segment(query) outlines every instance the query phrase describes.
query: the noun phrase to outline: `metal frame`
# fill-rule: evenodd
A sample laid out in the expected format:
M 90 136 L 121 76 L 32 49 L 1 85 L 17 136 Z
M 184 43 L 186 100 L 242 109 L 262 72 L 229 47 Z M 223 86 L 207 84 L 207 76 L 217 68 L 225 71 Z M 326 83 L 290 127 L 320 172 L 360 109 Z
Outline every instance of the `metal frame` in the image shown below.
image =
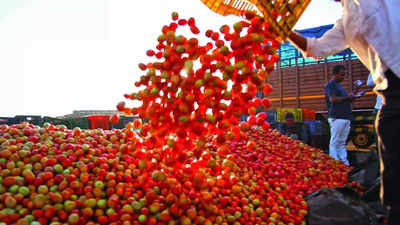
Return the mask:
M 356 55 L 352 52 L 351 52 L 350 56 L 347 54 L 339 53 L 335 55 L 331 56 L 319 61 L 315 61 L 314 59 L 308 58 L 304 58 L 300 51 L 298 50 L 292 45 L 288 42 L 284 42 L 286 43 L 282 43 L 280 48 L 279 48 L 277 52 L 280 56 L 280 67 L 283 68 L 299 66 L 303 66 L 315 64 L 319 64 L 333 62 L 344 61 L 349 60 L 358 59 Z

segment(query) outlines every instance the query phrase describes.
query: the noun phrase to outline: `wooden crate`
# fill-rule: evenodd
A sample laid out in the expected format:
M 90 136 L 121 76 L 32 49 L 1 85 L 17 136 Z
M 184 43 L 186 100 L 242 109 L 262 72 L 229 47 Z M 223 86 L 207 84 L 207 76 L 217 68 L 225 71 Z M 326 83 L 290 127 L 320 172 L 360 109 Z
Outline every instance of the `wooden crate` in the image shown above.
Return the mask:
M 274 31 L 282 40 L 286 40 L 293 28 L 296 23 L 299 19 L 302 14 L 307 7 L 311 0 L 258 0 L 256 4 L 257 8 L 260 10 L 264 17 L 270 24 Z
M 261 15 L 269 22 L 271 27 L 276 35 L 282 40 L 286 40 L 293 28 L 296 23 L 299 19 L 302 14 L 307 7 L 311 0 L 201 0 L 205 5 L 213 11 L 225 16 L 233 14 L 239 16 L 245 11 L 253 11 Z
M 205 5 L 213 11 L 224 16 L 230 15 L 234 15 L 241 16 L 242 11 L 253 11 L 258 12 L 256 5 L 254 0 L 201 0 Z

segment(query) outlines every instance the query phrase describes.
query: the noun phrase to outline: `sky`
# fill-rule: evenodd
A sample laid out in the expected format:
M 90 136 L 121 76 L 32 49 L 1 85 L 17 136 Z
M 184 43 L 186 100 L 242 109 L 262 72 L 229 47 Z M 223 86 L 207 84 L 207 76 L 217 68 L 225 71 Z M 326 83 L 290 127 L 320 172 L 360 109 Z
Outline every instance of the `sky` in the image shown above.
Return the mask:
M 80 0 L 0 0 L 0 117 L 12 117 L 16 115 L 25 115 L 60 116 L 71 113 L 75 110 L 106 110 L 115 109 L 116 104 L 124 99 L 122 94 L 134 92 L 136 88 L 134 84 L 142 74 L 137 67 L 138 63 L 150 61 L 145 54 L 146 50 L 154 48 L 163 25 L 170 23 L 171 12 L 177 11 L 182 18 L 195 17 L 197 25 L 203 33 L 208 29 L 218 30 L 222 24 L 232 24 L 240 19 L 233 16 L 223 17 L 211 11 L 199 0 Z M 334 23 L 342 15 L 341 5 L 330 0 L 313 0 L 294 28 L 301 29 Z

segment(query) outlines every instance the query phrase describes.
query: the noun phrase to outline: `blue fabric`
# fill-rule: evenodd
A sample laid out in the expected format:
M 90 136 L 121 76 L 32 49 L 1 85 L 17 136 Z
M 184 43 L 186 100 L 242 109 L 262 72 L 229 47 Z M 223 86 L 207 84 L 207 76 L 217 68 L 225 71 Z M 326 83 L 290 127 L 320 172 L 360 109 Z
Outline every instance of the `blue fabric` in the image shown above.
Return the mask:
M 352 118 L 352 112 L 351 103 L 347 101 L 341 102 L 331 103 L 329 100 L 329 96 L 333 96 L 342 97 L 348 96 L 347 93 L 340 83 L 331 80 L 326 84 L 325 89 L 325 98 L 328 111 L 328 117 L 330 118 L 343 119 L 351 120 Z
M 306 37 L 317 38 L 322 37 L 325 32 L 333 28 L 334 25 L 332 24 L 328 24 L 330 25 L 325 25 L 317 27 L 300 30 L 294 30 L 297 32 L 301 34 Z
M 300 30 L 296 30 L 296 31 L 306 37 L 313 38 L 318 38 L 323 36 L 328 30 L 332 29 L 334 25 L 332 24 L 328 24 L 330 25 L 325 25 L 317 27 Z M 352 51 L 348 48 L 334 55 L 338 55 L 342 56 L 345 55 L 352 54 Z
M 294 30 L 297 32 L 301 34 L 306 37 L 313 38 L 318 38 L 323 36 L 328 30 L 332 29 L 334 25 L 332 24 L 328 24 L 330 25 L 325 25 L 317 27 L 300 30 Z M 342 56 L 352 54 L 352 51 L 348 48 L 336 54 L 335 55 L 335 56 L 339 55 Z M 295 48 L 288 42 L 286 42 L 281 45 L 284 46 Z M 301 54 L 298 51 L 296 54 L 297 56 Z M 287 58 L 289 57 L 284 57 L 283 55 L 283 58 Z

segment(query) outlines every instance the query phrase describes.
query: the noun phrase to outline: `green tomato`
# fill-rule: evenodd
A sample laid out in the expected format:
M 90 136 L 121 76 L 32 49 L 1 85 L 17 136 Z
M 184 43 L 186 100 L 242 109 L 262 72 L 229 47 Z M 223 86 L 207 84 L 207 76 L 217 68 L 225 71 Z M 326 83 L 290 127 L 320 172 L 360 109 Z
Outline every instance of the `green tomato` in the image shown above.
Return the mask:
M 28 187 L 24 186 L 22 187 L 20 187 L 18 191 L 19 193 L 25 196 L 29 195 L 30 191 L 30 189 Z

